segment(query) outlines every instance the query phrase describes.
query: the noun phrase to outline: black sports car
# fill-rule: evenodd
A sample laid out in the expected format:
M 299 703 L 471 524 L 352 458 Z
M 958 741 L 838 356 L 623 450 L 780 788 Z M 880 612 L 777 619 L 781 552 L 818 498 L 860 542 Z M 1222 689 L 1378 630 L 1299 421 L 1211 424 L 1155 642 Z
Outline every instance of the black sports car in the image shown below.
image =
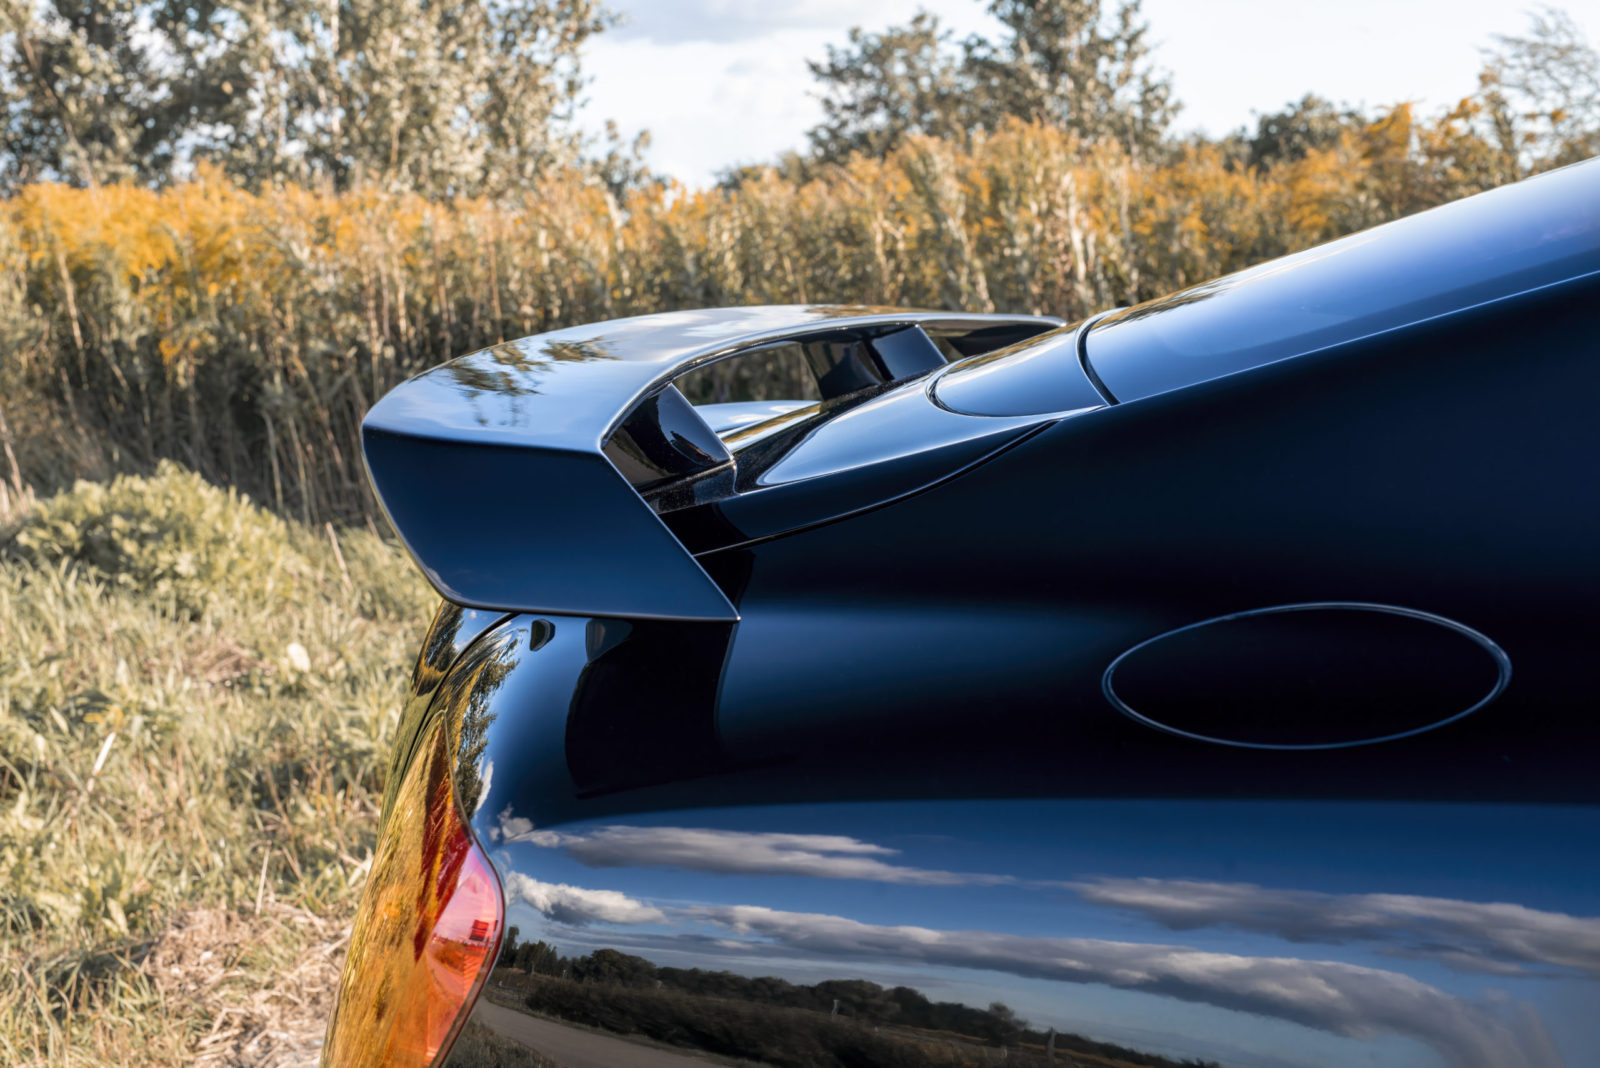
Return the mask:
M 327 1066 L 523 1063 L 531 1046 L 571 1064 L 695 1064 L 701 1054 L 772 1065 L 1358 1065 L 1480 1068 L 1600 1063 L 1600 162 L 1591 160 L 1144 304 L 1067 326 L 1051 318 L 845 307 L 755 307 L 661 314 L 556 331 L 468 355 L 404 383 L 367 415 L 364 446 L 372 480 L 395 527 L 444 599 L 414 671 L 376 856 L 323 1056 Z M 782 360 L 812 372 L 810 394 L 696 404 L 714 363 Z

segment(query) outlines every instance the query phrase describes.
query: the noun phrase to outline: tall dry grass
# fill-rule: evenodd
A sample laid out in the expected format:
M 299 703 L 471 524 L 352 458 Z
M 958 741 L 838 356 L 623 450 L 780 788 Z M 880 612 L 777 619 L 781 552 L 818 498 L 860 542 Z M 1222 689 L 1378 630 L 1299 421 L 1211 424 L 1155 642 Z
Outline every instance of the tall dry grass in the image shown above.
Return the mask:
M 319 1039 L 343 930 L 363 882 L 407 673 L 434 599 L 401 551 L 362 528 L 341 531 L 304 528 L 169 465 L 150 477 L 126 477 L 45 498 L 0 531 L 0 1065 L 169 1065 L 290 1063 Z
M 1060 130 L 1019 124 L 971 144 L 914 139 L 883 160 L 857 159 L 803 183 L 760 172 L 733 189 L 647 188 L 621 203 L 576 174 L 553 174 L 514 201 L 436 201 L 363 189 L 337 196 L 290 186 L 250 195 L 210 172 L 168 188 L 31 186 L 0 204 L 0 476 L 8 499 L 126 470 L 147 471 L 167 457 L 301 520 L 358 519 L 371 510 L 358 453 L 357 425 L 369 404 L 398 381 L 453 354 L 562 325 L 681 307 L 790 302 L 846 302 L 1050 313 L 1070 318 L 1151 297 L 1480 187 L 1488 180 L 1462 147 L 1480 143 L 1448 120 L 1422 127 L 1402 108 L 1333 148 L 1254 170 L 1215 144 L 1178 147 L 1166 163 L 1138 165 L 1112 148 L 1086 149 Z

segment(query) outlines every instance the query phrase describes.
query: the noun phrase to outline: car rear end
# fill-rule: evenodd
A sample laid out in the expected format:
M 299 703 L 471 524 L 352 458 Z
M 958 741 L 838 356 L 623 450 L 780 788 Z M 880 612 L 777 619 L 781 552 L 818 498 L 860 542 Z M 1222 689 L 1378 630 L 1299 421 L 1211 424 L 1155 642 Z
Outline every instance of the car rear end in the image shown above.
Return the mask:
M 327 1066 L 497 1063 L 521 1048 L 562 1048 L 581 1063 L 645 1063 L 642 1042 L 769 1065 L 1187 1064 L 1578 1065 L 1600 1056 L 1591 992 L 1600 967 L 1600 803 L 1588 617 L 1600 595 L 1600 498 L 1593 481 L 1600 234 L 1594 163 L 1132 310 L 1069 326 L 1046 319 L 813 306 L 676 313 L 560 331 L 467 356 L 400 387 L 367 418 L 367 461 L 385 509 L 444 602 L 424 644 L 400 732 L 382 830 L 323 1058 Z M 739 399 L 697 394 L 690 375 L 780 354 L 810 369 L 816 394 Z

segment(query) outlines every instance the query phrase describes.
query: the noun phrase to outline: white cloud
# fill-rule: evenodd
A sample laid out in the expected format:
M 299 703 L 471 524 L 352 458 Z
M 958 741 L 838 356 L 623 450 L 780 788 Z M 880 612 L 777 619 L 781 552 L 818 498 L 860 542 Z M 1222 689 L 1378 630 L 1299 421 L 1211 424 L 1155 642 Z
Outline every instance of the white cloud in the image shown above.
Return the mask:
M 490 760 L 481 761 L 478 772 L 480 782 L 476 807 L 473 816 L 475 817 L 491 793 L 494 771 L 494 762 Z
M 1011 876 L 924 869 L 894 864 L 885 859 L 898 855 L 898 850 L 839 835 L 745 832 L 702 828 L 610 826 L 578 834 L 536 830 L 530 822 L 502 814 L 499 832 L 504 842 L 526 842 L 549 848 L 560 848 L 588 867 L 669 867 L 716 874 L 775 875 L 858 880 L 922 886 L 1003 885 L 1016 883 Z
M 665 922 L 666 916 L 661 910 L 617 891 L 588 889 L 562 884 L 545 883 L 513 871 L 504 877 L 503 884 L 508 905 L 518 901 L 524 902 L 551 920 L 574 926 L 582 926 L 593 922 L 625 925 Z
M 612 4 L 629 16 L 629 25 L 601 34 L 586 49 L 582 67 L 589 79 L 579 124 L 594 135 L 612 118 L 627 137 L 647 128 L 653 137 L 647 160 L 656 172 L 695 187 L 709 186 L 720 171 L 742 164 L 775 161 L 785 150 L 805 148 L 805 131 L 823 119 L 807 60 L 820 60 L 829 44 L 844 45 L 849 27 L 859 24 L 873 30 L 908 21 L 920 6 L 936 12 L 958 36 L 994 25 L 980 0 L 883 0 L 865 5 L 844 0 L 790 0 L 784 3 L 731 0 L 629 0 Z
M 1544 1068 L 1562 1063 L 1537 1015 L 1528 1006 L 1505 999 L 1474 1001 L 1451 995 L 1403 974 L 1340 962 L 1271 957 L 1249 957 L 1174 946 L 1063 938 L 1041 938 L 982 931 L 946 931 L 919 927 L 870 925 L 838 916 L 789 912 L 750 906 L 714 906 L 678 910 L 676 914 L 820 956 L 995 970 L 1025 977 L 1110 985 L 1274 1018 L 1357 1039 L 1393 1034 L 1415 1038 L 1435 1048 L 1454 1068 Z
M 873 31 L 908 21 L 919 8 L 927 8 L 952 25 L 960 28 L 985 21 L 982 4 L 974 0 L 882 0 L 864 5 L 860 0 L 701 0 L 635 0 L 610 5 L 624 13 L 626 21 L 607 35 L 617 40 L 645 40 L 660 44 L 694 41 L 749 42 L 786 30 L 822 30 L 836 34 L 842 42 L 849 27 L 860 25 Z
M 531 820 L 511 815 L 512 809 L 508 804 L 497 816 L 497 825 L 488 831 L 490 839 L 504 844 L 529 843 L 540 846 L 551 847 L 559 844 L 561 835 L 556 832 L 537 829 Z
M 1271 934 L 1293 942 L 1372 943 L 1397 954 L 1435 959 L 1457 969 L 1502 974 L 1519 974 L 1527 964 L 1566 968 L 1600 977 L 1600 919 L 1539 910 L 1511 903 L 1483 903 L 1445 898 L 1392 894 L 1336 894 L 1265 888 L 1251 884 L 1141 878 L 1101 878 L 1073 884 L 1073 888 L 1088 902 L 1135 911 L 1177 931 L 1220 926 Z

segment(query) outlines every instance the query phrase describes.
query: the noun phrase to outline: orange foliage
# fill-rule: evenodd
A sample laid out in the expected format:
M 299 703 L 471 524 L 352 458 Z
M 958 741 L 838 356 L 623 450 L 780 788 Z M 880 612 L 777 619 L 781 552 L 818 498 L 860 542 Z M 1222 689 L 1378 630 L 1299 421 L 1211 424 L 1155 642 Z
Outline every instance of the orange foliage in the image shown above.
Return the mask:
M 1085 148 L 1061 130 L 1018 122 L 970 145 L 916 137 L 884 159 L 856 158 L 802 184 L 759 171 L 733 189 L 643 188 L 619 202 L 577 173 L 553 173 L 514 201 L 439 201 L 363 188 L 339 195 L 290 185 L 248 194 L 211 170 L 170 188 L 30 186 L 0 204 L 0 381 L 27 475 L 43 487 L 171 456 L 304 518 L 349 517 L 368 509 L 355 434 L 364 409 L 401 378 L 465 350 L 569 324 L 680 307 L 775 302 L 852 302 L 1054 313 L 1070 319 L 1165 293 L 1510 178 L 1504 159 L 1472 132 L 1471 102 L 1435 122 L 1419 125 L 1406 105 L 1304 157 L 1253 169 L 1224 144 L 1179 146 L 1164 164 L 1137 163 L 1110 147 Z

